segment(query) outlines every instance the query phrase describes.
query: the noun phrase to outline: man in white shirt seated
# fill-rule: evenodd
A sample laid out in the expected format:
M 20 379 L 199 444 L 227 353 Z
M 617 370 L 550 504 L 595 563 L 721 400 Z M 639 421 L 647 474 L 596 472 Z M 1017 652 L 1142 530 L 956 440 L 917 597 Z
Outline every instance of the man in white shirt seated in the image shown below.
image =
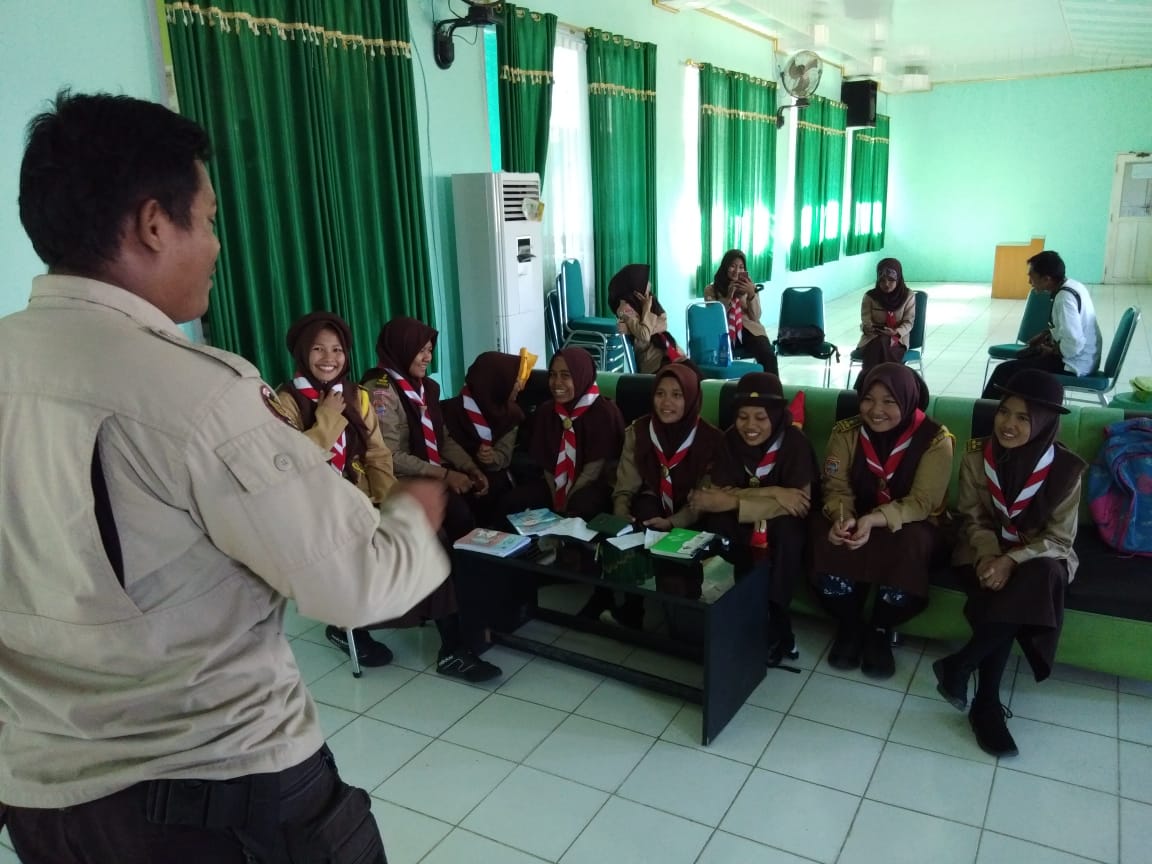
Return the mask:
M 1083 376 L 1096 373 L 1101 359 L 1102 339 L 1093 304 L 1087 288 L 1080 282 L 1066 277 L 1064 262 L 1056 251 L 1043 251 L 1028 259 L 1030 284 L 1033 289 L 1047 292 L 1054 295 L 1049 327 L 1030 340 L 1018 359 L 999 364 L 986 384 L 982 398 L 1000 399 L 999 386 L 1023 369 L 1036 368 L 1055 373 Z

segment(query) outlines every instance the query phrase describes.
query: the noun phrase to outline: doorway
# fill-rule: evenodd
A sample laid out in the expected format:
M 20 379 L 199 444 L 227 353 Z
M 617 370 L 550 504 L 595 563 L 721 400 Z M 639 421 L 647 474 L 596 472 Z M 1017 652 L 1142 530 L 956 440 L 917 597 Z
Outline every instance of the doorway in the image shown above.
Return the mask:
M 1152 284 L 1152 153 L 1125 153 L 1117 156 L 1110 210 L 1109 227 L 1103 281 L 1107 283 Z

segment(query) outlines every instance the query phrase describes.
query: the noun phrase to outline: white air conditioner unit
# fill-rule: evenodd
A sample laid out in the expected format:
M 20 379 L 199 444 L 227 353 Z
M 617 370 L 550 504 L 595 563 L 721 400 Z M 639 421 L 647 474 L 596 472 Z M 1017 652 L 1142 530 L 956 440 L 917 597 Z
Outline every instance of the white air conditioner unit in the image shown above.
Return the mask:
M 540 220 L 540 182 L 538 174 L 505 173 L 453 174 L 452 182 L 462 340 L 465 366 L 483 351 L 495 350 L 515 354 L 523 346 L 538 357 L 537 368 L 546 364 L 542 262 L 542 224 Z

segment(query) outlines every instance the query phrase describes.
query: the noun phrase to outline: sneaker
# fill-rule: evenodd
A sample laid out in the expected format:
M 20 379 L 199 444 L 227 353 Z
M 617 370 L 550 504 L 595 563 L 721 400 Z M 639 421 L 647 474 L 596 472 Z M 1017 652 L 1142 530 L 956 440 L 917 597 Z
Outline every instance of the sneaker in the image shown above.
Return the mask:
M 826 661 L 834 668 L 845 670 L 855 669 L 860 665 L 862 649 L 862 636 L 858 626 L 854 624 L 842 624 L 838 629 L 836 636 Z
M 872 628 L 864 635 L 862 647 L 861 672 L 868 677 L 881 680 L 890 678 L 894 675 L 895 669 L 894 657 L 892 652 L 888 630 L 881 628 Z
M 392 651 L 384 644 L 373 639 L 368 631 L 358 629 L 353 632 L 358 662 L 361 666 L 370 667 L 378 667 L 387 665 L 392 662 L 394 656 Z M 329 625 L 325 630 L 326 639 L 345 654 L 350 656 L 345 629 Z
M 1013 716 L 1012 712 L 998 701 L 980 702 L 974 701 L 969 714 L 969 720 L 978 744 L 983 751 L 996 757 L 1009 757 L 1018 755 L 1018 748 L 1006 725 L 1006 719 Z
M 473 651 L 466 649 L 460 649 L 451 653 L 440 653 L 437 664 L 437 673 L 449 677 L 458 678 L 471 683 L 478 683 L 490 680 L 502 675 L 502 670 L 493 664 L 479 658 Z
M 951 658 L 947 657 L 935 661 L 932 666 L 937 682 L 937 692 L 958 710 L 964 711 L 967 706 L 967 691 L 968 680 L 966 676 L 962 678 L 961 673 L 954 669 Z

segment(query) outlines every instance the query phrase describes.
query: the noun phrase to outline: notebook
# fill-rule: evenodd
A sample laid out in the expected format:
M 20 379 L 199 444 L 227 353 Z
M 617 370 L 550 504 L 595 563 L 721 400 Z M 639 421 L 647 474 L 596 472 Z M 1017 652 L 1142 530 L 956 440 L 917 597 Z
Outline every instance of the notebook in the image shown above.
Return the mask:
M 684 560 L 691 559 L 712 541 L 715 535 L 711 533 L 681 528 L 674 528 L 661 539 L 650 547 L 650 553 L 660 556 Z
M 491 529 L 476 528 L 453 543 L 454 548 L 463 550 L 483 553 L 499 557 L 506 557 L 532 543 L 532 537 L 516 535 Z
M 547 508 L 537 508 L 507 515 L 508 521 L 517 532 L 523 535 L 531 535 L 540 533 L 549 526 L 561 521 L 562 517 Z

